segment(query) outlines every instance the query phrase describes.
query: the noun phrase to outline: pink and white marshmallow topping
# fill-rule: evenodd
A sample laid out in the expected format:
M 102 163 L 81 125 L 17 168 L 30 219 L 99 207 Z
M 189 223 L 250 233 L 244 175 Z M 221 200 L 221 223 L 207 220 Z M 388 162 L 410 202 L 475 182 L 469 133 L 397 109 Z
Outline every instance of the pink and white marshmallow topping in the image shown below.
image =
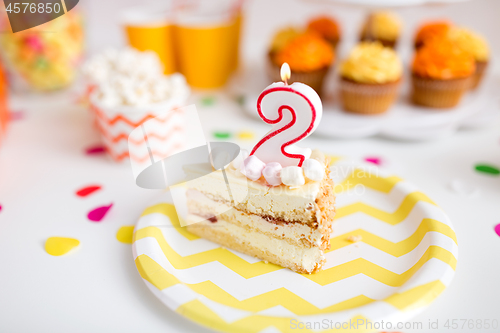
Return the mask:
M 253 155 L 249 155 L 243 162 L 240 169 L 241 173 L 247 177 L 248 178 L 254 181 L 258 180 L 262 175 L 262 171 L 263 171 L 266 165 L 265 163 L 260 160 L 260 159 Z
M 262 172 L 264 177 L 269 185 L 276 186 L 281 184 L 281 178 L 280 173 L 282 169 L 282 167 L 280 163 L 276 162 L 270 162 L 272 163 L 267 163 L 265 167 Z

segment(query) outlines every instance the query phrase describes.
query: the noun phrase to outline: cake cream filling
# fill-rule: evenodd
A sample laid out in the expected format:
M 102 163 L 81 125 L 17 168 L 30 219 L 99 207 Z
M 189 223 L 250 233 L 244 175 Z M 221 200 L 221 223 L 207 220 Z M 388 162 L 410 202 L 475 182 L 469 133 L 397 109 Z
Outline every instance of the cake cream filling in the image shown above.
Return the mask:
M 311 225 L 296 222 L 290 223 L 282 221 L 269 220 L 268 218 L 253 214 L 249 214 L 233 208 L 225 203 L 216 201 L 209 198 L 202 193 L 195 190 L 190 190 L 187 192 L 189 213 L 196 215 L 187 220 L 190 225 L 190 221 L 199 221 L 199 218 L 196 220 L 196 216 L 207 219 L 215 216 L 218 222 L 222 218 L 226 223 L 233 224 L 250 231 L 260 232 L 274 238 L 286 240 L 289 243 L 297 246 L 322 247 L 323 239 L 323 235 L 318 225 L 311 227 Z M 218 225 L 217 221 L 214 226 Z
M 322 250 L 318 247 L 299 246 L 290 243 L 286 240 L 272 237 L 266 233 L 262 233 L 257 230 L 245 228 L 239 225 L 233 224 L 218 217 L 217 223 L 213 223 L 206 221 L 194 224 L 188 226 L 188 230 L 196 234 L 196 228 L 216 228 L 219 235 L 223 234 L 240 243 L 268 254 L 272 256 L 279 257 L 282 262 L 287 263 L 287 266 L 295 266 L 303 268 L 307 272 L 313 271 L 318 263 L 323 261 L 325 257 Z M 190 214 L 187 219 L 191 219 Z
M 229 203 L 234 202 L 234 207 L 239 210 L 254 214 L 266 216 L 287 221 L 301 221 L 307 223 L 316 222 L 315 200 L 320 190 L 321 182 L 309 181 L 304 185 L 297 188 L 291 188 L 285 185 L 275 186 L 269 186 L 259 181 L 250 181 L 242 174 L 237 170 L 228 165 L 226 172 L 229 184 L 225 183 L 222 171 L 215 171 L 207 175 L 191 180 L 186 183 L 187 187 L 202 192 L 215 201 L 221 201 Z M 197 173 L 196 165 L 184 168 L 187 173 Z

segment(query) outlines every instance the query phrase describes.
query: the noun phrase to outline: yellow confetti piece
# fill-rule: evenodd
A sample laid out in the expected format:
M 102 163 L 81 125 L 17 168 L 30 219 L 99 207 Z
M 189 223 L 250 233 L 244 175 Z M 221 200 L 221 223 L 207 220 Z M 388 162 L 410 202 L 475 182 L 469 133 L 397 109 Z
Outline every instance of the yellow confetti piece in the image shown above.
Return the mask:
M 237 134 L 237 135 L 239 139 L 244 140 L 252 140 L 254 137 L 254 133 L 249 131 L 242 131 Z
M 59 237 L 49 237 L 45 243 L 45 249 L 48 254 L 55 256 L 60 256 L 65 254 L 80 244 L 79 240 L 73 238 Z
M 132 244 L 134 226 L 122 226 L 118 231 L 116 235 L 117 240 L 123 243 Z

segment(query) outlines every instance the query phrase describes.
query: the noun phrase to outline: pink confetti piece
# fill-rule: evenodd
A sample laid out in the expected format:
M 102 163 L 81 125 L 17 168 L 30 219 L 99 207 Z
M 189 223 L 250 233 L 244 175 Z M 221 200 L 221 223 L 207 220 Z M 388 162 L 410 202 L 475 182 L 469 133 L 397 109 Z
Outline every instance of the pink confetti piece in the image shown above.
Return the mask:
M 22 111 L 17 111 L 13 112 L 10 112 L 9 117 L 9 118 L 11 121 L 15 121 L 20 120 L 24 118 L 24 112 Z
M 93 221 L 94 222 L 99 222 L 104 218 L 107 213 L 111 208 L 114 205 L 112 204 L 109 205 L 96 208 L 89 212 L 87 216 L 89 220 Z
M 500 223 L 496 225 L 494 229 L 497 235 L 500 237 Z
M 2 205 L 0 205 L 0 211 L 2 211 Z
M 76 193 L 76 195 L 80 197 L 85 197 L 102 188 L 98 185 L 91 185 L 93 186 L 89 186 L 79 189 Z
M 98 146 L 93 146 L 86 149 L 85 151 L 87 155 L 101 154 L 106 152 L 106 148 L 105 147 L 101 145 L 96 145 Z
M 366 160 L 364 161 L 377 165 L 381 165 L 381 159 L 377 157 L 368 157 L 364 159 Z

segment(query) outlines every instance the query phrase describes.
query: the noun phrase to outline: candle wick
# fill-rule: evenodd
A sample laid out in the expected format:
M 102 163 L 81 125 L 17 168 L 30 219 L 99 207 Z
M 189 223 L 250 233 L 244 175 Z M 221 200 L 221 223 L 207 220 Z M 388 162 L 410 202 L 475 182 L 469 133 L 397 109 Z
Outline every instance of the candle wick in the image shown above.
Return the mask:
M 285 78 L 285 85 L 288 86 L 288 80 L 289 79 Z

